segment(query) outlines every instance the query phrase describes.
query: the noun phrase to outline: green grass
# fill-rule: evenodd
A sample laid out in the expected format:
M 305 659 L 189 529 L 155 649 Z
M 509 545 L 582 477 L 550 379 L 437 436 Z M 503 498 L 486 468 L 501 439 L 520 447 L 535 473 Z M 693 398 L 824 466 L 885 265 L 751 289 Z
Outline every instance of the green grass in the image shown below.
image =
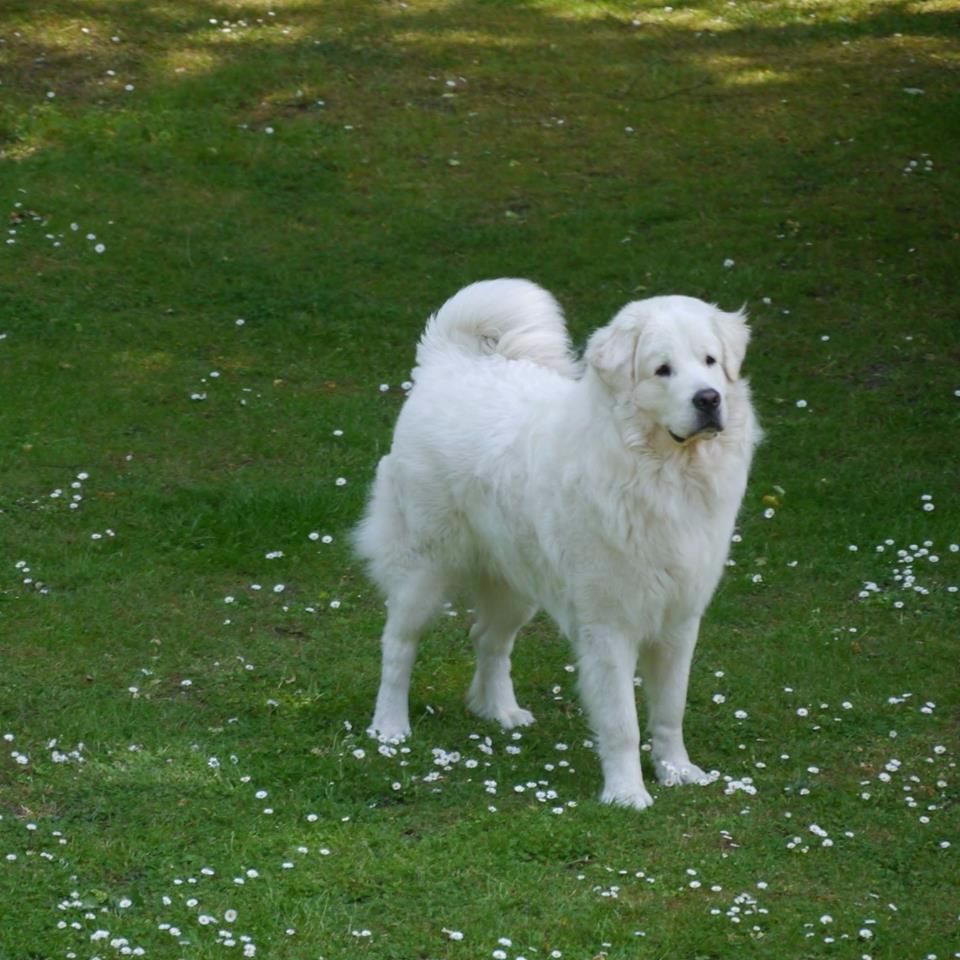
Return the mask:
M 318 958 L 690 958 L 947 958 L 958 951 L 958 608 L 957 431 L 960 424 L 957 306 L 958 2 L 635 2 L 392 0 L 164 3 L 9 0 L 0 30 L 0 196 L 7 221 L 0 270 L 0 960 L 118 956 Z M 579 342 L 630 298 L 678 291 L 749 309 L 755 333 L 748 364 L 767 439 L 759 450 L 731 566 L 707 617 L 692 679 L 686 736 L 696 760 L 729 778 L 707 789 L 662 790 L 644 815 L 605 808 L 565 645 L 549 622 L 536 620 L 515 655 L 518 692 L 539 722 L 516 739 L 466 715 L 462 701 L 470 670 L 463 610 L 425 638 L 414 685 L 414 739 L 396 756 L 383 756 L 363 734 L 377 684 L 381 604 L 347 549 L 376 460 L 386 449 L 423 319 L 463 283 L 495 275 L 528 275 L 558 294 Z M 904 548 L 922 593 L 903 588 Z

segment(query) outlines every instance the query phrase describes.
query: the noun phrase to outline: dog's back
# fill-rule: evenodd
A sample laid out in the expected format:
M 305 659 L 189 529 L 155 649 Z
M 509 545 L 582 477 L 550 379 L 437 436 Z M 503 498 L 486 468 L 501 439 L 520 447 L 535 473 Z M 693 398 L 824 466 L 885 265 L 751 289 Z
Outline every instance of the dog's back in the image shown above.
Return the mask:
M 391 452 L 381 459 L 365 516 L 353 534 L 354 546 L 372 578 L 388 596 L 393 584 L 406 578 L 410 568 L 423 561 L 425 552 L 444 556 L 443 566 L 451 573 L 475 551 L 476 545 L 460 544 L 466 534 L 465 517 L 479 524 L 484 500 L 471 478 L 485 476 L 487 485 L 495 484 L 504 451 L 517 443 L 518 433 L 534 422 L 541 431 L 556 404 L 551 399 L 573 387 L 580 368 L 572 351 L 561 309 L 549 293 L 530 281 L 515 278 L 476 282 L 455 294 L 429 319 L 418 346 L 413 388 L 397 421 Z

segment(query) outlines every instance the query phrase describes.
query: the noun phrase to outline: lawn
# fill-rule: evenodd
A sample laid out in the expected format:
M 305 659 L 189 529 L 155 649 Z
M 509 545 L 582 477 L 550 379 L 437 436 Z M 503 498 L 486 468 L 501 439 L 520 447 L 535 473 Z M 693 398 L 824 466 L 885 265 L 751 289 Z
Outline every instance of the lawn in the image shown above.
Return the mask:
M 960 958 L 960 545 L 960 332 L 957 273 L 960 256 L 960 3 L 955 0 L 681 0 L 670 7 L 641 0 L 299 0 L 148 3 L 140 0 L 6 0 L 0 33 L 0 473 L 0 960 L 277 958 L 664 960 Z M 386 451 L 425 316 L 466 282 L 498 275 L 530 276 L 559 297 L 578 343 L 630 299 L 673 291 L 749 310 L 754 336 L 747 364 L 764 430 L 727 573 L 706 619 L 691 682 L 686 735 L 695 761 L 723 775 L 709 788 L 653 789 L 656 804 L 643 814 L 605 807 L 568 645 L 545 618 L 530 625 L 514 657 L 518 696 L 539 721 L 521 733 L 504 732 L 467 714 L 468 614 L 455 603 L 423 644 L 413 685 L 413 739 L 393 750 L 365 737 L 378 679 L 382 604 L 348 548 L 377 459 Z

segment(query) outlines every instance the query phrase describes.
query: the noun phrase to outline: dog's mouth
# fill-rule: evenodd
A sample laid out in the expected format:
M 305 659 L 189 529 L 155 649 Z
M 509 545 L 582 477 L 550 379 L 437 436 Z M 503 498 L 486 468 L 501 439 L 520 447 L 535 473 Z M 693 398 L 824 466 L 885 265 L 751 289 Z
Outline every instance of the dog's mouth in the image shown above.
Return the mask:
M 720 424 L 711 423 L 703 426 L 694 431 L 686 437 L 682 437 L 668 429 L 669 436 L 679 445 L 683 446 L 695 440 L 713 438 L 722 432 L 723 428 Z

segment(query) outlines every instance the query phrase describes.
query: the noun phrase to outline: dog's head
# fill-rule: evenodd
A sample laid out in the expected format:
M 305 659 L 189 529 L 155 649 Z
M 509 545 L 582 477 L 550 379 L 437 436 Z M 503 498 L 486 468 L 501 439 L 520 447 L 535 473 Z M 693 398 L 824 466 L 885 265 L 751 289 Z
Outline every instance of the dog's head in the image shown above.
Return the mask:
M 585 355 L 587 363 L 613 395 L 617 403 L 628 408 L 681 445 L 711 437 L 722 431 L 728 423 L 727 401 L 731 385 L 738 380 L 750 333 L 744 312 L 728 313 L 697 299 L 683 296 L 663 296 L 630 303 L 590 338 Z

